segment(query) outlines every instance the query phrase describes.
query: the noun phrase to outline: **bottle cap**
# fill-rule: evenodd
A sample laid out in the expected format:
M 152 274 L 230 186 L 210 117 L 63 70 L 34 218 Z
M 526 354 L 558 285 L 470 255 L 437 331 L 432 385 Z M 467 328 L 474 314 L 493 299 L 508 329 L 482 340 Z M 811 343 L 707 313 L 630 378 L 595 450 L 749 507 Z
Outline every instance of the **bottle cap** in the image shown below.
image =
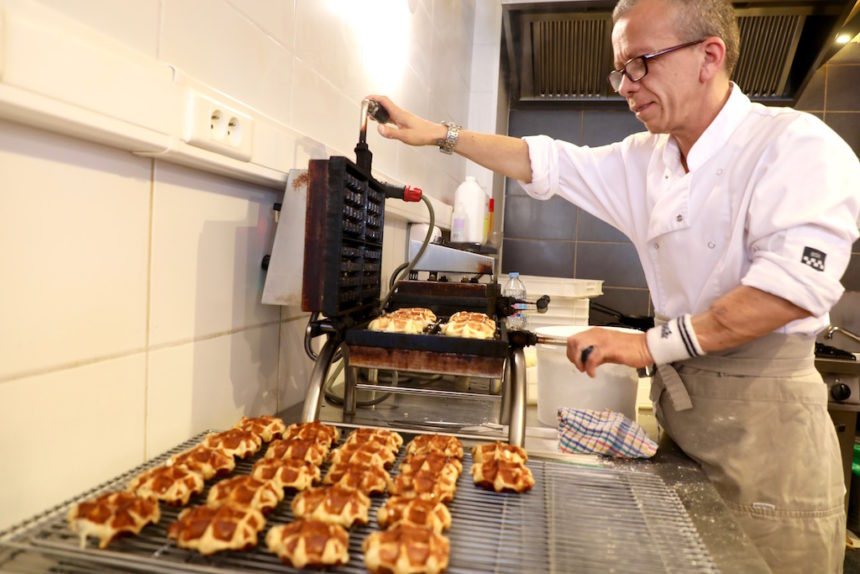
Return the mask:
M 517 278 L 519 277 L 519 273 L 517 272 L 509 272 L 509 277 L 512 278 Z

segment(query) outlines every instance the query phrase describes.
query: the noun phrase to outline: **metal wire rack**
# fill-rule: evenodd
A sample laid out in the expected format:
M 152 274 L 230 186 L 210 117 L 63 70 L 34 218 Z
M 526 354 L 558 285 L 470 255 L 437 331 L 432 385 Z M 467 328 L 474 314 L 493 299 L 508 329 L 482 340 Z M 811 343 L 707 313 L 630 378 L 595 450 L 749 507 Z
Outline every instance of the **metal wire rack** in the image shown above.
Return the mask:
M 471 479 L 472 456 L 466 454 L 455 498 L 449 505 L 453 525 L 446 535 L 450 538 L 451 554 L 447 572 L 517 574 L 524 572 L 659 572 L 708 573 L 718 571 L 677 496 L 655 475 L 630 471 L 578 466 L 548 460 L 530 459 L 528 465 L 535 476 L 536 486 L 526 494 L 496 493 L 475 487 Z M 162 505 L 162 519 L 157 525 L 148 525 L 139 535 L 116 540 L 105 550 L 99 550 L 92 539 L 81 549 L 78 538 L 66 524 L 65 515 L 69 506 L 104 491 L 124 489 L 130 479 L 145 470 L 164 463 L 168 457 L 199 444 L 205 432 L 151 461 L 0 534 L 0 570 L 7 572 L 207 572 L 295 572 L 265 548 L 265 530 L 260 533 L 260 545 L 248 551 L 218 553 L 208 558 L 176 546 L 166 535 L 168 525 L 175 520 L 181 509 Z M 366 573 L 360 544 L 371 531 L 378 530 L 375 513 L 386 497 L 373 497 L 369 524 L 350 529 L 349 563 L 330 572 Z M 292 521 L 291 494 L 267 518 L 267 526 Z M 258 457 L 238 462 L 234 473 L 248 474 Z M 202 494 L 194 497 L 189 504 L 203 503 L 213 480 Z M 392 474 L 397 472 L 400 456 Z

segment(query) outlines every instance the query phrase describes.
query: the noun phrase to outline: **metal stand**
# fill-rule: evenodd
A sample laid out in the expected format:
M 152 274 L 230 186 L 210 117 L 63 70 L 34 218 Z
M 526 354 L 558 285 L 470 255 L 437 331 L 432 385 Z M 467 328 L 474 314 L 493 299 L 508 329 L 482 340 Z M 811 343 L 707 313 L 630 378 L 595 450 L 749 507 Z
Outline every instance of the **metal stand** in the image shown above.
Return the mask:
M 506 381 L 501 412 L 505 412 L 505 402 L 509 403 L 508 411 L 509 415 L 509 444 L 524 447 L 525 435 L 525 415 L 527 382 L 526 381 L 526 365 L 523 348 L 510 348 L 508 356 L 508 368 L 506 368 Z
M 337 350 L 341 343 L 341 339 L 338 336 L 329 334 L 327 340 L 314 365 L 310 378 L 302 411 L 301 422 L 314 422 L 318 417 L 321 396 L 328 374 L 332 360 Z

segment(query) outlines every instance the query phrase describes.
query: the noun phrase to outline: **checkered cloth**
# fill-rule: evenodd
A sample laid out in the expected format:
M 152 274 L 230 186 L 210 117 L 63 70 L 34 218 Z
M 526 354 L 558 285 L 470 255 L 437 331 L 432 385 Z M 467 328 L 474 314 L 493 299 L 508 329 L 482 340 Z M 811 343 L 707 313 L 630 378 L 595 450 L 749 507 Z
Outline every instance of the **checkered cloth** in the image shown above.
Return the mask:
M 561 407 L 558 411 L 559 446 L 561 451 L 567 453 L 600 454 L 623 458 L 651 458 L 656 452 L 657 444 L 649 438 L 641 426 L 627 418 L 623 414 L 609 410 L 602 411 Z

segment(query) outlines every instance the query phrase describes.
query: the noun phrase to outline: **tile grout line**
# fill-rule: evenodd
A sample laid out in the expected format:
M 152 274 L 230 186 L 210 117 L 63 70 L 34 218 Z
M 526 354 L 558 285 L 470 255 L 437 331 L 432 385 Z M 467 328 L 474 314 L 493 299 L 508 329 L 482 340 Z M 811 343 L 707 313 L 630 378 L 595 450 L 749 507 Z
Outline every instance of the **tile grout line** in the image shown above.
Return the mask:
M 74 360 L 56 365 L 42 368 L 38 368 L 6 375 L 0 376 L 0 384 L 11 382 L 32 377 L 95 364 L 107 361 L 129 357 L 139 354 L 147 354 L 152 351 L 157 351 L 225 336 L 261 328 L 290 321 L 278 320 L 260 323 L 231 329 L 202 336 L 176 340 L 146 347 L 142 347 L 78 360 Z
M 151 318 L 152 274 L 152 255 L 153 233 L 155 174 L 155 158 L 151 159 L 150 180 L 147 255 L 147 270 L 145 334 L 144 367 L 144 392 L 143 403 L 144 407 L 143 418 L 143 447 L 142 460 L 146 461 L 148 418 L 148 391 L 150 380 L 149 360 L 150 356 Z

